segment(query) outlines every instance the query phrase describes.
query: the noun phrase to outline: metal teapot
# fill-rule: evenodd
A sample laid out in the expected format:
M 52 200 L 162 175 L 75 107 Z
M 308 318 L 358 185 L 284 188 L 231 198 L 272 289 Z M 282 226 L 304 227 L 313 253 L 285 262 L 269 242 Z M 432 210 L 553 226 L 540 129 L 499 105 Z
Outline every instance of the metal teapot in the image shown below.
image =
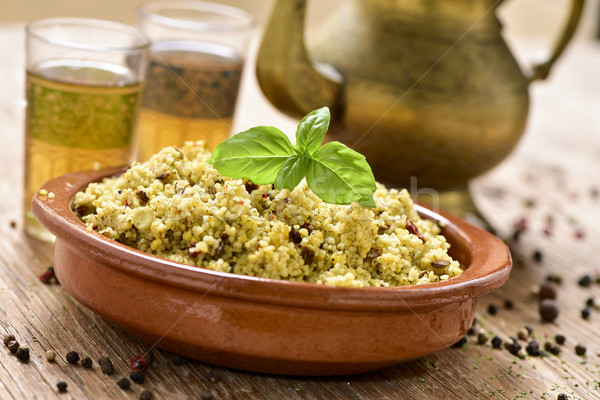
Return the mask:
M 277 0 L 266 28 L 257 57 L 256 71 L 259 84 L 269 101 L 286 114 L 298 117 L 325 105 L 331 107 L 333 120 L 327 140 L 338 140 L 365 155 L 379 181 L 394 186 L 408 187 L 416 176 L 418 186 L 432 188 L 438 191 L 451 191 L 465 186 L 470 179 L 492 168 L 507 156 L 518 142 L 525 128 L 529 105 L 528 85 L 533 81 L 545 78 L 571 38 L 579 21 L 584 0 L 572 0 L 568 21 L 548 58 L 524 74 L 501 37 L 501 25 L 494 12 L 502 0 L 349 0 L 304 42 L 304 24 L 306 0 Z

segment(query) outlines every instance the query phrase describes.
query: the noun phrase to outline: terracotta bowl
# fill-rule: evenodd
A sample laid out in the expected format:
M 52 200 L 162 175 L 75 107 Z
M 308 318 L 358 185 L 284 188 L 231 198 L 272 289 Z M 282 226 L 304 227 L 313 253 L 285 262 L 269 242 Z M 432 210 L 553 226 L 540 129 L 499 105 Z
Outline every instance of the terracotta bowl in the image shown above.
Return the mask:
M 451 254 L 467 269 L 459 276 L 446 281 L 417 286 L 385 288 L 344 288 L 251 277 L 200 269 L 164 260 L 123 245 L 94 232 L 89 232 L 70 207 L 73 196 L 92 182 L 119 172 L 119 170 L 69 174 L 50 181 L 42 187 L 55 195 L 54 199 L 36 195 L 33 204 L 33 214 L 55 237 L 55 271 L 64 289 L 85 306 L 145 342 L 198 360 L 223 366 L 259 372 L 298 375 L 340 375 L 367 372 L 421 357 L 452 345 L 464 335 L 472 324 L 477 298 L 499 287 L 507 281 L 511 266 L 511 257 L 506 245 L 494 236 L 453 216 L 419 207 L 419 213 L 424 217 L 445 223 L 444 234 L 452 246 Z

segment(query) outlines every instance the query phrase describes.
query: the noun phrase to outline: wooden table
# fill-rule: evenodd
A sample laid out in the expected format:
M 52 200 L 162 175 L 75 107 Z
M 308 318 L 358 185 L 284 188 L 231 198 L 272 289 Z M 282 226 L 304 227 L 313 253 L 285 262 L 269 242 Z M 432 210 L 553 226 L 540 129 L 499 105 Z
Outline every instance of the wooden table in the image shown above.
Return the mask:
M 594 279 L 600 272 L 600 258 L 597 254 L 600 241 L 600 194 L 600 45 L 580 42 L 571 47 L 549 82 L 533 85 L 531 117 L 527 133 L 515 152 L 501 166 L 472 184 L 477 203 L 502 236 L 510 237 L 518 220 L 527 221 L 528 228 L 517 242 L 511 242 L 515 263 L 509 283 L 494 293 L 480 299 L 477 312 L 478 326 L 488 335 L 497 335 L 505 340 L 527 324 L 534 329 L 534 337 L 543 343 L 561 332 L 567 340 L 559 356 L 517 358 L 504 349 L 493 350 L 489 342 L 477 345 L 477 336 L 469 336 L 466 346 L 448 349 L 422 359 L 377 372 L 354 376 L 318 378 L 278 376 L 231 370 L 191 360 L 177 367 L 168 352 L 158 351 L 145 383 L 124 391 L 115 386 L 118 379 L 128 375 L 129 360 L 149 347 L 98 317 L 70 297 L 58 284 L 44 285 L 37 278 L 52 262 L 52 247 L 29 240 L 21 230 L 23 79 L 23 24 L 0 25 L 0 132 L 4 140 L 0 150 L 0 190 L 3 200 L 0 210 L 0 334 L 11 332 L 32 350 L 30 363 L 21 363 L 4 346 L 0 346 L 0 399 L 137 399 L 144 388 L 152 391 L 157 399 L 193 398 L 238 399 L 399 399 L 556 399 L 560 392 L 579 399 L 600 399 L 600 311 L 594 309 L 588 321 L 579 314 L 589 296 L 600 300 L 600 283 L 583 289 L 577 282 L 582 275 L 590 273 Z M 269 123 L 293 131 L 295 121 L 280 116 L 261 96 L 249 68 L 240 104 L 237 128 Z M 532 292 L 550 273 L 563 276 L 558 299 L 560 314 L 555 323 L 540 323 L 537 298 Z M 96 363 L 91 370 L 66 363 L 65 354 L 72 349 L 95 360 L 104 354 L 112 358 L 117 372 L 111 376 L 103 375 Z M 540 44 L 534 41 L 521 43 L 518 52 L 525 55 Z M 46 362 L 44 351 L 54 349 L 58 355 L 55 363 Z M 588 346 L 584 357 L 574 354 L 577 342 Z M 68 393 L 59 394 L 55 384 L 60 381 L 68 382 Z M 499 306 L 497 316 L 487 313 L 490 303 Z M 505 300 L 513 300 L 514 309 L 505 309 Z M 541 254 L 541 261 L 533 260 L 536 250 Z

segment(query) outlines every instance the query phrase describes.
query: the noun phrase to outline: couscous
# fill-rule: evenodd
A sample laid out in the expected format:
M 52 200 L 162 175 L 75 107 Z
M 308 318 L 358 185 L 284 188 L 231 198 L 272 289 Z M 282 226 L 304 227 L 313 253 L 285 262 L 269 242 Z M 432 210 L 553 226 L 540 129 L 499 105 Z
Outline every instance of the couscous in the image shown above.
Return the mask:
M 188 142 L 181 148 L 167 147 L 143 163 L 135 163 L 122 175 L 91 184 L 74 198 L 73 209 L 87 227 L 124 244 L 169 260 L 212 270 L 261 277 L 351 287 L 412 285 L 445 280 L 462 273 L 460 265 L 447 254 L 449 245 L 435 222 L 420 218 L 407 191 L 390 189 L 378 184 L 374 197 L 377 208 L 366 208 L 357 204 L 337 205 L 325 203 L 311 191 L 304 182 L 292 190 L 275 190 L 272 185 L 256 185 L 246 180 L 223 177 L 207 161 L 211 154 L 199 143 Z

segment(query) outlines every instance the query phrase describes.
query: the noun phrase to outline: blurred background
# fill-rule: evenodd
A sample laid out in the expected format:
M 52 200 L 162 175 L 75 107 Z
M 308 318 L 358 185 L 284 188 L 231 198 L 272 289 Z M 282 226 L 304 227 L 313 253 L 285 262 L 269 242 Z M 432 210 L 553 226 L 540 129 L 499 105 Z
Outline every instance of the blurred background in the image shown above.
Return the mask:
M 10 0 L 3 0 L 0 21 L 22 21 L 26 22 L 48 17 L 63 17 L 70 16 L 91 17 L 118 20 L 128 23 L 135 23 L 136 8 L 143 0 Z M 561 23 L 569 4 L 569 0 L 506 0 L 500 7 L 499 16 L 505 21 L 511 21 L 505 25 L 507 35 L 524 36 L 553 37 L 554 28 Z M 582 24 L 578 33 L 578 38 L 591 38 L 597 36 L 600 19 L 600 0 L 588 0 Z M 218 0 L 214 2 L 232 5 L 246 10 L 254 14 L 259 24 L 264 23 L 275 0 Z M 321 17 L 326 16 L 329 11 L 345 0 L 319 0 L 309 2 L 309 24 L 318 24 Z

